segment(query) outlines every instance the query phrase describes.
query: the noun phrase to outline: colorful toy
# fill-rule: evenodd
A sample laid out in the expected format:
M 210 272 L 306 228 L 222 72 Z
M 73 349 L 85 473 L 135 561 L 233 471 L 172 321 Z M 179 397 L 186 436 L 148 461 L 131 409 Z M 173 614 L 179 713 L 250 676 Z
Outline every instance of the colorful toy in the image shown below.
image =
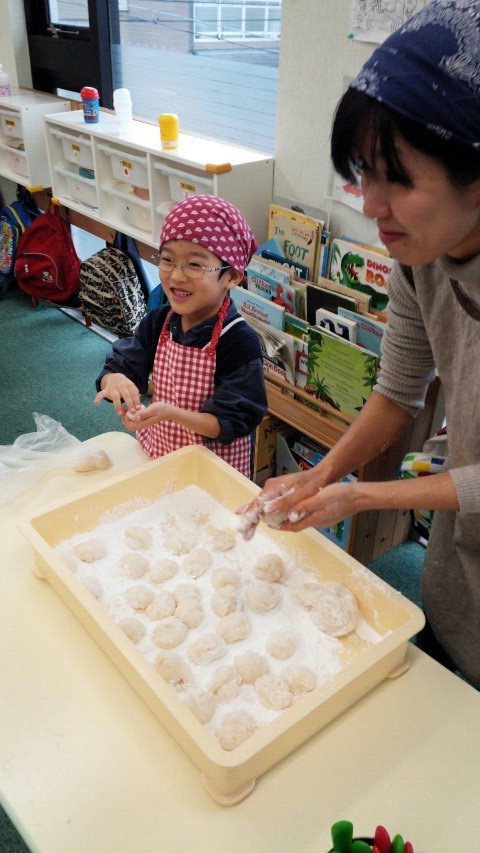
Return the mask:
M 353 824 L 349 821 L 338 821 L 332 826 L 331 831 L 332 842 L 333 846 L 328 853 L 414 853 L 413 847 L 410 842 L 404 842 L 402 836 L 398 834 L 391 840 L 388 831 L 382 826 L 377 826 L 374 837 L 363 837 L 353 838 Z

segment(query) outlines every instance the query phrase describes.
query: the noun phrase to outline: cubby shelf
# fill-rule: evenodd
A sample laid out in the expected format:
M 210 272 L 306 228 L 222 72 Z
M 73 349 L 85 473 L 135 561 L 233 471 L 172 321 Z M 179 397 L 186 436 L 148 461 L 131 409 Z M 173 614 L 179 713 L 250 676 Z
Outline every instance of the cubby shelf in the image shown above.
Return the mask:
M 110 227 L 120 230 L 157 249 L 162 225 L 166 214 L 175 203 L 188 195 L 199 194 L 217 195 L 235 204 L 243 213 L 258 240 L 267 239 L 268 212 L 273 190 L 273 157 L 233 145 L 190 134 L 180 133 L 178 148 L 174 151 L 162 151 L 158 127 L 144 122 L 134 121 L 128 133 L 119 133 L 114 114 L 101 111 L 99 124 L 89 125 L 85 123 L 82 112 L 78 110 L 45 116 L 48 157 L 52 176 L 52 192 L 61 204 L 85 214 Z
M 0 97 L 0 175 L 32 189 L 39 189 L 52 185 L 47 157 L 43 121 L 43 115 L 63 111 L 68 108 L 70 102 L 50 96 L 23 90 L 16 90 L 9 96 Z

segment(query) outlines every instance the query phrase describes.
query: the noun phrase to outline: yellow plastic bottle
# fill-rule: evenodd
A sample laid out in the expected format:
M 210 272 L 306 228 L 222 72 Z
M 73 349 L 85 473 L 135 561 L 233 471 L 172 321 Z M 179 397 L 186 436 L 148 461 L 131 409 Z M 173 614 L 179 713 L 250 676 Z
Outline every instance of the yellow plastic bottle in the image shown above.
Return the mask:
M 163 113 L 158 118 L 162 148 L 165 150 L 172 150 L 177 149 L 179 132 L 179 119 L 178 115 L 171 113 Z

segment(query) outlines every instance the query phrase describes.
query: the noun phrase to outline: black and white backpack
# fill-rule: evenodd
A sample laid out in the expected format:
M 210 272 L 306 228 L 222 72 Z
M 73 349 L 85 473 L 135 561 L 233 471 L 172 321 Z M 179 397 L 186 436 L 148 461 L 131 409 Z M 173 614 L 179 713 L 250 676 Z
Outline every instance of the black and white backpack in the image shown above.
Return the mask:
M 140 321 L 147 312 L 148 289 L 137 273 L 135 265 L 129 254 L 113 246 L 108 246 L 82 262 L 80 266 L 80 289 L 79 294 L 86 323 L 88 327 L 92 322 L 110 330 L 120 337 L 131 336 Z

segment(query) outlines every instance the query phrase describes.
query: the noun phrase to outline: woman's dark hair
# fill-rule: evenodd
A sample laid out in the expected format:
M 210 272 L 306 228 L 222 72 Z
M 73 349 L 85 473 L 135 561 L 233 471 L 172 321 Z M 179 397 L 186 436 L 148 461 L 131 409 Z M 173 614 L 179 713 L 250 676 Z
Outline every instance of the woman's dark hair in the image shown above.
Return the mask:
M 335 113 L 331 139 L 331 155 L 335 170 L 348 181 L 355 183 L 358 177 L 355 167 L 356 161 L 364 159 L 371 168 L 380 152 L 385 161 L 388 178 L 407 186 L 411 184 L 408 172 L 408 164 L 402 164 L 396 148 L 396 139 L 399 134 L 411 145 L 422 152 L 439 160 L 447 170 L 452 183 L 458 186 L 466 186 L 480 178 L 480 152 L 467 145 L 445 140 L 432 131 L 392 110 L 365 93 L 349 88 L 340 100 Z

